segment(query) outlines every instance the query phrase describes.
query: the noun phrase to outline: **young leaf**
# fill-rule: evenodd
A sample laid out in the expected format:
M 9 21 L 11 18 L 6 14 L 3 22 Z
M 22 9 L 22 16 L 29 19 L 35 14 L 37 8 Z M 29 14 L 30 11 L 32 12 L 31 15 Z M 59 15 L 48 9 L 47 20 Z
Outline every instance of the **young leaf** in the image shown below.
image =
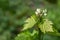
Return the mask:
M 25 32 L 18 34 L 18 36 L 14 39 L 17 40 L 31 40 L 32 39 L 30 33 L 31 32 Z
M 25 23 L 24 26 L 23 30 L 25 30 L 33 27 L 37 22 L 38 21 L 36 16 L 34 15 L 33 15 L 25 21 L 26 25 Z
M 53 23 L 47 19 L 45 19 L 43 23 L 38 24 L 39 27 L 43 33 L 50 32 L 54 32 L 51 24 Z
M 16 36 L 15 40 L 32 40 L 36 39 L 37 34 L 38 36 L 38 31 L 34 30 L 33 29 L 31 33 L 28 29 L 27 31 L 22 32 L 17 35 L 19 36 Z

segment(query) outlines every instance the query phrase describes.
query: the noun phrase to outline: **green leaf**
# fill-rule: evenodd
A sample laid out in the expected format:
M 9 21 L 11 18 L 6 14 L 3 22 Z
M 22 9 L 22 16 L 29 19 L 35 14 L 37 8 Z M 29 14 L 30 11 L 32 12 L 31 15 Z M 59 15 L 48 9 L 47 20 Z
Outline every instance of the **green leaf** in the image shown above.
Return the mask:
M 50 32 L 54 32 L 52 26 L 52 22 L 47 19 L 44 19 L 44 22 L 39 24 L 38 25 L 41 30 L 43 33 Z
M 33 30 L 32 34 L 30 35 L 32 36 L 36 36 L 34 35 L 39 33 L 38 32 L 37 30 Z
M 31 37 L 29 32 L 27 33 L 22 33 L 18 34 L 18 36 L 14 39 L 17 40 L 31 40 Z
M 17 35 L 19 36 L 16 36 L 15 40 L 32 40 L 36 39 L 37 34 L 38 36 L 38 31 L 34 30 L 33 29 L 31 33 L 28 29 L 27 31 L 22 32 L 19 34 Z
M 27 23 L 22 26 L 24 26 L 23 30 L 25 30 L 33 27 L 37 22 L 38 21 L 36 16 L 34 15 L 33 15 L 24 22 Z

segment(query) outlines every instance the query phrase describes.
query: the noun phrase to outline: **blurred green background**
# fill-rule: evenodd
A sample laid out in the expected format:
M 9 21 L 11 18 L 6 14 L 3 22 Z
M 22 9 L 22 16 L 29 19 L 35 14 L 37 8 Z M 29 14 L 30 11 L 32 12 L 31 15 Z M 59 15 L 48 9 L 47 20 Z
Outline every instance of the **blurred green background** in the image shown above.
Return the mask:
M 14 39 L 17 35 L 18 34 L 19 34 L 21 29 L 22 29 L 24 22 L 25 19 L 26 21 L 26 17 L 27 18 L 33 14 L 34 14 L 35 10 L 38 8 L 46 8 L 48 10 L 48 14 L 47 18 L 51 20 L 53 23 L 54 29 L 55 27 L 58 31 L 59 33 L 60 31 L 60 0 L 0 0 L 0 40 L 14 40 Z M 54 36 L 49 36 L 47 33 L 45 36 L 44 34 L 44 39 L 42 40 L 60 40 L 59 37 L 60 39 L 59 35 L 58 37 L 56 36 L 52 37 Z M 37 38 L 36 37 L 36 39 L 37 39 Z

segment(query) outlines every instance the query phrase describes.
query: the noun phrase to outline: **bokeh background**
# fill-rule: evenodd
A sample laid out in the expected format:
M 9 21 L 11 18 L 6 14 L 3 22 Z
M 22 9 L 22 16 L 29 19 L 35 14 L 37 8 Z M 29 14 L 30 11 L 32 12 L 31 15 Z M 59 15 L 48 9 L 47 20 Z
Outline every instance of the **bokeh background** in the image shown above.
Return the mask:
M 51 20 L 53 23 L 54 28 L 58 30 L 59 33 L 60 31 L 60 0 L 0 0 L 0 40 L 14 40 L 18 33 L 19 35 L 20 31 L 21 30 L 24 23 L 24 19 L 25 21 L 26 19 L 27 18 L 34 13 L 37 8 L 45 8 L 49 11 L 47 12 L 48 14 L 47 18 Z M 56 40 L 60 40 L 59 38 L 60 38 L 59 36 L 53 36 L 55 37 L 51 36 L 45 35 L 43 40 Z M 46 38 L 47 38 L 48 39 L 46 39 Z

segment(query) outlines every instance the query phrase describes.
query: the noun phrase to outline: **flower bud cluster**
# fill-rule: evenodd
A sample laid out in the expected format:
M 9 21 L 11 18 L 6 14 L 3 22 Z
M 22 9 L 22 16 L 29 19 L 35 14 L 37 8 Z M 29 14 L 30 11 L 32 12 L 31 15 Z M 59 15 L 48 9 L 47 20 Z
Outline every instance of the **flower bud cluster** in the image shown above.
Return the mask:
M 47 14 L 47 9 L 42 10 L 42 9 L 37 8 L 35 14 L 38 16 L 46 16 Z

